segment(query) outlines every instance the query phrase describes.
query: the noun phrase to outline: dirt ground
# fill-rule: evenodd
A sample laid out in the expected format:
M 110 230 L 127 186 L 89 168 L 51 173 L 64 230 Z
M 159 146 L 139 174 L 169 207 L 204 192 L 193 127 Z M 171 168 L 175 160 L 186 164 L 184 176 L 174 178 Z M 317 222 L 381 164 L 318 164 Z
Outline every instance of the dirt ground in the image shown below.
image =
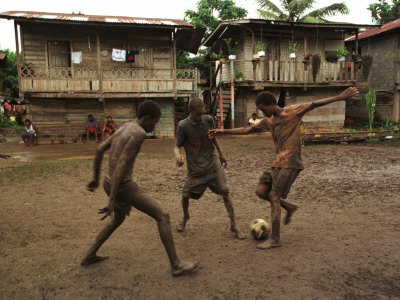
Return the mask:
M 6 160 L 0 158 L 0 279 L 0 298 L 5 299 L 400 299 L 400 142 L 307 146 L 303 148 L 304 170 L 295 183 L 287 200 L 301 206 L 290 225 L 282 227 L 283 247 L 264 251 L 256 249 L 257 242 L 250 237 L 248 227 L 254 218 L 270 218 L 270 205 L 254 196 L 254 188 L 260 174 L 269 167 L 275 154 L 271 138 L 264 135 L 244 138 L 226 137 L 219 139 L 229 163 L 226 173 L 234 201 L 238 224 L 249 236 L 244 240 L 236 240 L 230 232 L 228 217 L 221 198 L 208 191 L 199 201 L 192 200 L 190 208 L 191 218 L 183 235 L 175 231 L 175 226 L 181 217 L 180 195 L 187 170 L 175 166 L 172 152 L 174 141 L 169 139 L 146 141 L 135 165 L 135 179 L 139 185 L 160 202 L 170 213 L 177 250 L 180 257 L 200 261 L 200 267 L 194 274 L 176 278 L 171 276 L 168 260 L 157 233 L 156 223 L 149 217 L 135 210 L 99 251 L 99 255 L 110 255 L 110 260 L 87 267 L 80 267 L 79 262 L 105 222 L 100 222 L 96 211 L 108 202 L 102 188 L 93 194 L 85 190 L 85 185 L 92 176 L 92 159 L 96 144 L 83 144 L 39 146 L 29 149 L 18 143 L 0 144 L 0 153 L 12 154 L 13 158 Z M 107 168 L 104 163 L 102 177 Z

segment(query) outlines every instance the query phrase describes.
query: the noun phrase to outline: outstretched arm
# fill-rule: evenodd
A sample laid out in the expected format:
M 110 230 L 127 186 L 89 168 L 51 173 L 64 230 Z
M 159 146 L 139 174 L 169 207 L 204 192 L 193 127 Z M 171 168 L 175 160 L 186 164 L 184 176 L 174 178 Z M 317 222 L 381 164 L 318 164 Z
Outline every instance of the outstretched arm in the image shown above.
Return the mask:
M 336 96 L 328 98 L 315 101 L 314 102 L 314 108 L 326 105 L 331 103 L 334 102 L 345 100 L 353 100 L 353 98 L 360 92 L 355 87 L 351 87 L 347 89 L 340 94 Z
M 268 130 L 268 118 L 266 118 L 261 120 L 258 124 L 248 127 L 237 128 L 231 129 L 217 129 L 209 130 L 208 132 L 208 136 L 211 140 L 212 139 L 217 135 L 224 135 L 228 134 L 233 135 L 247 135 L 253 133 L 260 132 L 266 130 Z

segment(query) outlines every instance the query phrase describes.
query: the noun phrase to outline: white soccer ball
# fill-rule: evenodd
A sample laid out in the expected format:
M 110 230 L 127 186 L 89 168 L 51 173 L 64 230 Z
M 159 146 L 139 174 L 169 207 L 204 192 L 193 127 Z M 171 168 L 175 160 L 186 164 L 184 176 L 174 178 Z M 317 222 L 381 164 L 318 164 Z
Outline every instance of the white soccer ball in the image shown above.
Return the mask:
M 256 240 L 267 239 L 269 238 L 271 231 L 271 225 L 268 223 L 263 219 L 256 219 L 250 223 L 250 231 L 252 235 Z

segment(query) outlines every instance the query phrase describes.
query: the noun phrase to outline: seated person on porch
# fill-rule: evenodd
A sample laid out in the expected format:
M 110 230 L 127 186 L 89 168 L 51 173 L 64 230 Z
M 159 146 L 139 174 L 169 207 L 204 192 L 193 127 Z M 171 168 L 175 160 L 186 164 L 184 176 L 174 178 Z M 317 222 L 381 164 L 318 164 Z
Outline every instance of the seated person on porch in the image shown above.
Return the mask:
M 257 125 L 260 121 L 261 120 L 257 118 L 257 114 L 255 113 L 253 113 L 251 118 L 250 118 L 248 122 L 248 126 L 250 126 Z
M 94 135 L 95 137 L 95 141 L 97 144 L 97 138 L 98 124 L 96 120 L 94 120 L 93 115 L 89 115 L 88 118 L 88 120 L 86 122 L 86 130 L 87 142 L 89 142 L 89 137 L 90 135 Z
M 21 136 L 27 147 L 32 147 L 34 143 L 34 140 L 36 136 L 36 127 L 34 126 L 33 125 L 29 119 L 26 119 L 25 122 L 25 131 Z
M 102 139 L 103 142 L 106 134 L 109 136 L 111 136 L 117 129 L 116 125 L 115 127 L 115 123 L 110 115 L 107 118 L 107 122 L 104 124 L 101 135 Z

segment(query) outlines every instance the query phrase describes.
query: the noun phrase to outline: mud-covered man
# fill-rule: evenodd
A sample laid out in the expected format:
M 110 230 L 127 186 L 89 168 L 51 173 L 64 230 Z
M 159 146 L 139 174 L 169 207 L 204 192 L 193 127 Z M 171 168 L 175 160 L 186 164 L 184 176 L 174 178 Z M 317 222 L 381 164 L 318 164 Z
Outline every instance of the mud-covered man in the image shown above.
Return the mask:
M 340 94 L 336 96 L 303 104 L 289 106 L 282 108 L 277 105 L 276 98 L 272 93 L 266 91 L 258 94 L 255 101 L 257 108 L 262 111 L 266 117 L 257 124 L 247 128 L 209 130 L 209 138 L 214 139 L 216 134 L 237 134 L 239 135 L 248 134 L 265 130 L 270 130 L 276 147 L 276 155 L 272 165 L 271 174 L 264 173 L 260 180 L 256 190 L 258 196 L 271 202 L 271 211 L 272 233 L 270 239 L 258 245 L 257 248 L 262 249 L 272 248 L 281 246 L 280 235 L 281 205 L 287 212 L 284 223 L 289 224 L 293 213 L 298 209 L 298 206 L 290 203 L 285 200 L 295 179 L 303 168 L 301 157 L 300 135 L 299 128 L 302 117 L 308 112 L 315 108 L 334 102 L 351 99 L 358 94 L 358 90 L 352 86 Z
M 88 189 L 92 191 L 96 189 L 99 185 L 100 168 L 103 156 L 106 150 L 110 149 L 109 158 L 109 173 L 106 175 L 103 186 L 109 198 L 108 206 L 99 210 L 99 214 L 104 214 L 102 220 L 111 215 L 111 220 L 98 235 L 94 243 L 90 248 L 81 263 L 84 266 L 104 260 L 108 257 L 97 256 L 97 251 L 107 239 L 121 224 L 130 212 L 132 206 L 150 216 L 156 220 L 160 236 L 169 258 L 172 270 L 172 274 L 176 276 L 192 270 L 197 266 L 197 263 L 182 261 L 177 256 L 171 230 L 169 214 L 163 209 L 157 201 L 151 198 L 139 188 L 137 184 L 132 181 L 133 166 L 147 132 L 153 131 L 156 124 L 159 120 L 161 113 L 159 106 L 153 101 L 145 101 L 138 106 L 137 119 L 135 122 L 129 122 L 125 124 L 114 134 L 99 146 L 96 152 L 94 168 L 94 178 L 88 185 Z
M 185 160 L 182 148 L 184 148 L 186 155 L 188 174 L 184 186 L 182 196 L 183 218 L 177 227 L 177 231 L 184 231 L 186 224 L 189 219 L 189 199 L 200 199 L 208 187 L 215 193 L 222 196 L 227 211 L 231 222 L 231 230 L 237 238 L 244 239 L 245 237 L 239 229 L 236 223 L 232 199 L 227 184 L 225 174 L 221 167 L 227 167 L 227 162 L 224 157 L 216 138 L 209 139 L 207 135 L 208 131 L 214 128 L 213 118 L 205 114 L 205 109 L 203 101 L 199 98 L 193 98 L 189 103 L 189 117 L 179 122 L 176 134 L 176 145 L 174 149 L 177 164 L 179 167 L 183 165 Z M 220 163 L 218 163 L 217 158 L 214 152 L 214 148 L 218 150 Z

